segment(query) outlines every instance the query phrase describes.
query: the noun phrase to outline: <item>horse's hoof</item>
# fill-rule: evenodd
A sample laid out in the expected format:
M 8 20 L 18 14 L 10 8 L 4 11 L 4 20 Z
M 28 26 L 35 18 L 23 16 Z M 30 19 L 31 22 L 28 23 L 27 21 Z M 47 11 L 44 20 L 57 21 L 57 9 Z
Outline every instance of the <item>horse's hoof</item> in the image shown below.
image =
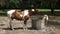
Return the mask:
M 13 30 L 15 29 L 10 29 Z
M 25 29 L 22 30 L 29 30 L 25 28 Z
M 11 28 L 9 29 L 13 30 L 15 29 Z

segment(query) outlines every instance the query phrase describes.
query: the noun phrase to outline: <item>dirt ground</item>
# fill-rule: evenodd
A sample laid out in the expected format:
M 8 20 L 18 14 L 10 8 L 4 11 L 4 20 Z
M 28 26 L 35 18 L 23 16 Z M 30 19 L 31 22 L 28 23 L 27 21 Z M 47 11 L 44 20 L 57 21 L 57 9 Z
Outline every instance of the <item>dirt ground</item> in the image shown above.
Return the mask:
M 13 21 L 12 25 L 14 29 L 15 27 L 15 30 L 10 30 L 9 27 L 9 20 L 7 16 L 0 16 L 0 34 L 60 34 L 60 16 L 49 16 L 49 20 L 47 24 L 47 26 L 45 30 L 46 31 L 40 30 L 30 29 L 24 30 L 22 29 L 23 25 L 23 21 L 21 21 L 13 20 Z M 28 28 L 31 27 L 31 20 L 28 20 L 27 25 Z

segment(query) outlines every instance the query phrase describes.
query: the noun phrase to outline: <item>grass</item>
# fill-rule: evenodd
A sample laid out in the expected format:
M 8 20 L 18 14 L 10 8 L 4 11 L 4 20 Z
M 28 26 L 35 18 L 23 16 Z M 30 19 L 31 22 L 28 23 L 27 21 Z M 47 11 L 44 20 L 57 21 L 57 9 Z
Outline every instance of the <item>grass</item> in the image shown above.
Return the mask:
M 55 9 L 55 11 L 60 11 L 60 9 Z
M 38 9 L 40 13 L 41 12 L 51 12 L 51 9 Z M 60 12 L 60 9 L 54 9 L 54 12 Z M 0 10 L 0 13 L 6 13 L 6 11 Z M 9 10 L 9 9 L 8 8 L 8 10 Z
M 0 11 L 0 13 L 7 13 L 4 11 Z
M 40 11 L 45 11 L 43 12 L 50 11 L 51 11 L 51 9 L 37 9 Z

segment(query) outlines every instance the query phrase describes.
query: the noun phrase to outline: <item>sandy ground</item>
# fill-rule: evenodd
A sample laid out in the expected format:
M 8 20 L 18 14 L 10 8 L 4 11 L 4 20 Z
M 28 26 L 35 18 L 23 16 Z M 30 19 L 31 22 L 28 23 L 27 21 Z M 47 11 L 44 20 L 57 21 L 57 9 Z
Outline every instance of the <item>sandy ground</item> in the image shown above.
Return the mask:
M 30 29 L 24 30 L 22 29 L 23 25 L 23 21 L 20 21 L 14 20 L 12 24 L 13 28 L 17 28 L 14 30 L 10 30 L 9 27 L 9 21 L 8 17 L 4 16 L 0 16 L 0 34 L 60 34 L 60 16 L 49 16 L 49 20 L 50 20 L 48 24 L 47 22 L 47 26 L 45 30 L 44 32 L 44 30 L 40 30 Z M 28 20 L 27 25 L 28 28 L 31 27 L 31 20 Z M 52 22 L 53 21 L 55 22 Z

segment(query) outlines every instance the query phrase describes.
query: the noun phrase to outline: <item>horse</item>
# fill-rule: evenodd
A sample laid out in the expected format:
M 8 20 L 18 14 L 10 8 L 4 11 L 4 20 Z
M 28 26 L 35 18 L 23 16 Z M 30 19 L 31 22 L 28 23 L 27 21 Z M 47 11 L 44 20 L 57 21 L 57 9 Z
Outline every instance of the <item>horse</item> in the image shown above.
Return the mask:
M 13 30 L 14 30 L 14 29 L 11 24 L 12 24 L 13 19 L 20 20 L 20 21 L 23 20 L 24 22 L 24 24 L 23 29 L 27 29 L 26 24 L 27 20 L 31 17 L 32 14 L 38 13 L 38 11 L 34 9 L 28 9 L 24 10 L 11 10 L 7 11 L 7 15 L 10 19 L 9 23 L 10 25 L 10 29 Z

